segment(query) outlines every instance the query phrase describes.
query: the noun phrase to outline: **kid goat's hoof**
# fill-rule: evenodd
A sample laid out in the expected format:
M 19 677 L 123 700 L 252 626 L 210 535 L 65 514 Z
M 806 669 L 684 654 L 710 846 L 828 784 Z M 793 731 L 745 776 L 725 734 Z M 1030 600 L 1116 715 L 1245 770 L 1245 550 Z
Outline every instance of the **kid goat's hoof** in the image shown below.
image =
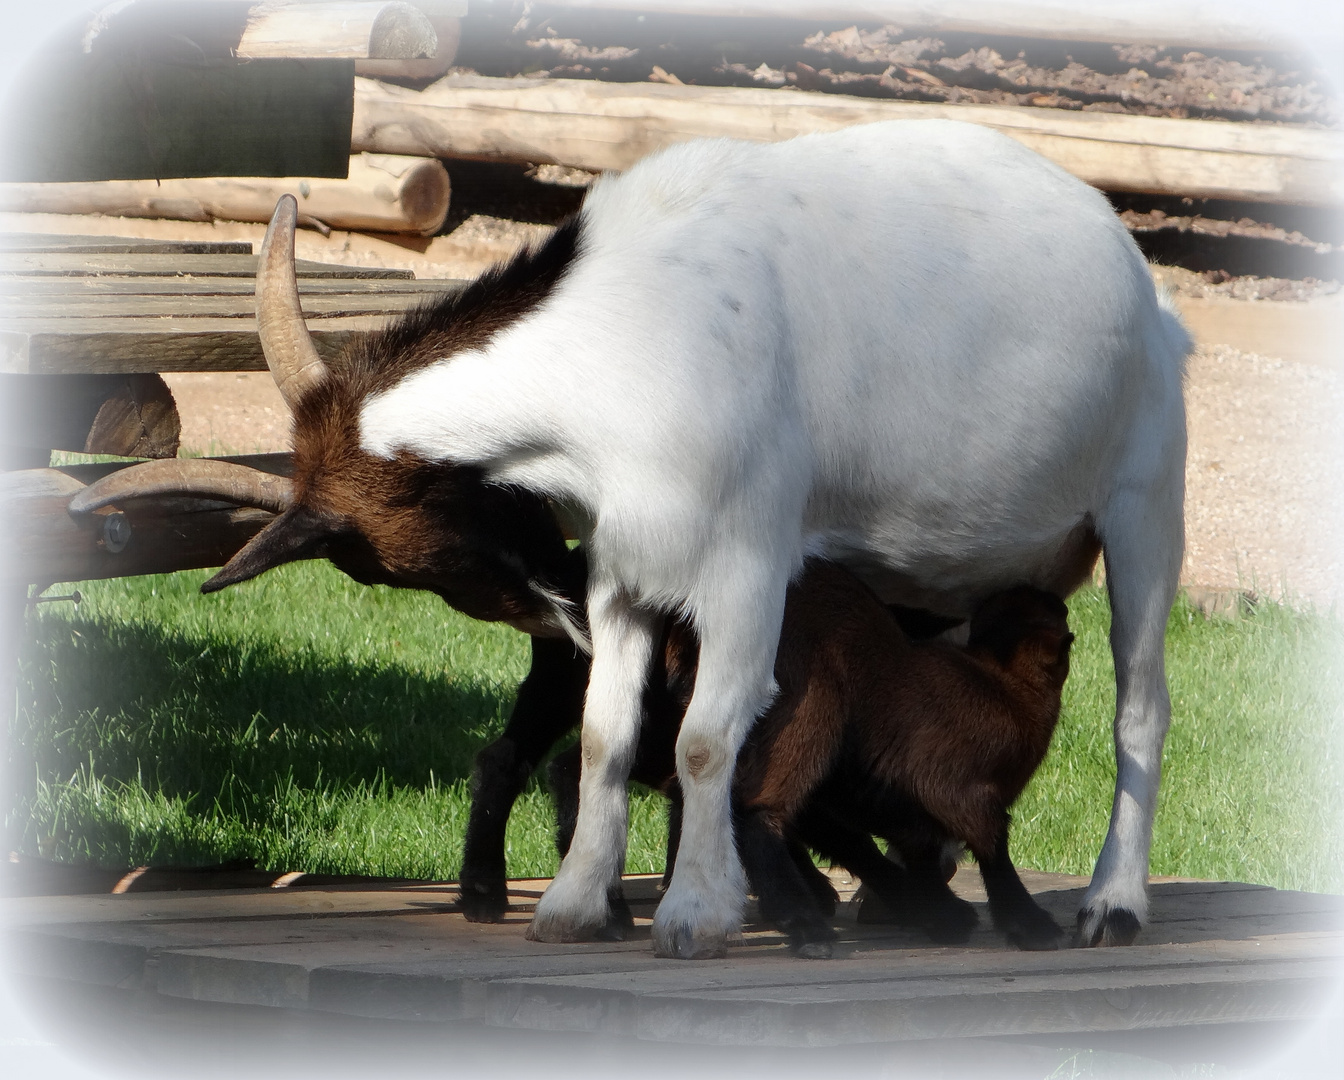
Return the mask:
M 460 885 L 459 907 L 467 921 L 475 923 L 496 923 L 502 920 L 508 909 L 507 893 L 503 890 L 484 883 L 470 883 L 464 880 Z
M 1064 940 L 1064 932 L 1047 912 L 1041 911 L 1027 918 L 1016 920 L 1001 927 L 1011 944 L 1024 951 L 1050 951 L 1060 949 Z
M 1073 942 L 1074 947 L 1098 947 L 1121 946 L 1132 944 L 1141 928 L 1141 921 L 1131 910 L 1121 907 L 1103 906 L 1096 908 L 1085 908 L 1079 912 Z

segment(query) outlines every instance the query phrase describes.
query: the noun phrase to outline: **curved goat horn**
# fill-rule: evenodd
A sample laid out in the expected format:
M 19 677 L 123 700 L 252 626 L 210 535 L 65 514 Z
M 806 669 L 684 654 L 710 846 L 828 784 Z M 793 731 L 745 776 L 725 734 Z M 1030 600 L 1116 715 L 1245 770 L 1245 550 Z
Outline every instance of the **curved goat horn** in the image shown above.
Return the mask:
M 291 411 L 304 393 L 324 378 L 326 369 L 314 346 L 303 318 L 294 266 L 294 240 L 298 205 L 292 195 L 284 194 L 278 201 L 261 247 L 255 284 L 256 311 L 260 338 L 267 363 L 282 395 Z
M 232 462 L 210 459 L 161 459 L 148 461 L 112 473 L 77 493 L 68 505 L 71 513 L 87 513 L 127 499 L 155 496 L 207 498 L 282 513 L 292 505 L 292 485 L 289 479 Z

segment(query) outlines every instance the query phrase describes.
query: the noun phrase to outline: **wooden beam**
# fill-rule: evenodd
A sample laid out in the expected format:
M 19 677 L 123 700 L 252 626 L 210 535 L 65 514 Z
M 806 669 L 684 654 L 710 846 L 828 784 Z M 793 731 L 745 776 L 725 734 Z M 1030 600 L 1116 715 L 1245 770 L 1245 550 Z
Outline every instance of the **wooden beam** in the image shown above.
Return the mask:
M 439 160 L 393 155 L 361 154 L 351 157 L 346 179 L 233 177 L 111 181 L 61 184 L 0 184 L 0 211 L 39 213 L 87 214 L 200 221 L 218 220 L 268 222 L 279 198 L 286 192 L 297 196 L 301 220 L 347 230 L 404 233 L 426 236 L 436 234 L 448 214 L 451 188 L 448 174 Z
M 192 500 L 138 500 L 121 508 L 72 517 L 66 510 L 71 497 L 94 480 L 124 465 L 29 470 L 0 474 L 0 504 L 12 525 L 5 563 L 0 564 L 0 586 L 119 577 L 222 565 L 274 516 L 266 512 Z M 229 459 L 277 473 L 288 471 L 288 455 L 256 455 Z
M 157 374 L 128 375 L 40 376 L 0 375 L 0 442 L 6 445 L 147 458 L 167 458 L 177 456 L 181 426 L 174 399 L 165 381 Z
M 9 319 L 0 325 L 0 373 L 25 374 L 88 374 L 154 372 L 257 371 L 267 369 L 253 320 L 208 318 L 117 319 L 96 317 L 67 319 Z M 318 352 L 325 358 L 333 357 L 354 334 L 378 328 L 386 321 L 384 315 L 315 320 L 309 328 Z
M 102 275 L 170 277 L 198 276 L 255 278 L 257 257 L 250 255 L 220 255 L 100 254 L 88 255 L 65 253 L 0 253 L 0 275 L 94 277 Z M 412 278 L 413 271 L 392 268 L 353 266 L 322 263 L 299 259 L 295 263 L 297 277 L 302 278 L 362 279 L 367 278 Z
M 586 80 L 496 79 L 449 76 L 422 92 L 357 79 L 352 149 L 401 154 L 557 164 L 592 170 L 623 169 L 658 148 L 692 138 L 725 136 L 765 142 L 889 119 L 958 119 L 989 126 L 1012 136 L 1086 181 L 1104 189 L 1307 205 L 1344 204 L 1344 138 L 1339 132 L 1292 127 L 1001 106 L 913 103 L 784 90 L 604 83 Z
M 259 4 L 252 8 L 235 54 L 242 58 L 335 58 L 400 60 L 435 58 L 439 42 L 432 21 L 413 4 L 401 2 L 333 2 L 287 3 L 282 1 Z
M 0 233 L 0 252 L 31 253 L 60 251 L 69 254 L 253 254 L 251 241 L 182 241 L 44 233 Z

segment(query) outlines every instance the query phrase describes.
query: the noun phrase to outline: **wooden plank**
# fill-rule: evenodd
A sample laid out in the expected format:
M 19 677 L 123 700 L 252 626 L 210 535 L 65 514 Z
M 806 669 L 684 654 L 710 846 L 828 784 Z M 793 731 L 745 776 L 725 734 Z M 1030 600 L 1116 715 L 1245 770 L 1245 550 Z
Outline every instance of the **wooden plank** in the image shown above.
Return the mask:
M 0 274 L 0 298 L 42 297 L 153 296 L 253 296 L 255 283 L 245 276 L 225 277 L 207 275 L 183 277 L 129 276 L 45 276 L 37 277 Z M 437 293 L 465 286 L 468 282 L 460 279 L 370 278 L 331 278 L 304 277 L 299 280 L 300 295 L 367 295 L 388 296 Z
M 266 371 L 265 361 L 254 325 L 242 319 L 186 318 L 109 319 L 105 318 L 33 320 L 9 319 L 0 324 L 0 374 L 94 374 L 196 371 Z M 317 351 L 325 357 L 333 357 L 353 334 L 379 328 L 386 320 L 382 315 L 316 319 L 310 329 Z
M 30 213 L 101 214 L 110 216 L 207 221 L 217 220 L 268 222 L 280 197 L 288 192 L 298 197 L 300 223 L 311 222 L 348 230 L 434 235 L 446 219 L 450 198 L 450 184 L 447 172 L 438 160 L 394 155 L 359 154 L 350 158 L 348 176 L 342 179 L 287 177 L 221 177 L 156 180 L 119 180 L 82 183 L 0 184 L 0 211 Z
M 507 1030 L 583 1031 L 648 1041 L 753 1046 L 840 1045 L 996 1035 L 1066 1034 L 1315 1017 L 1328 1006 L 1344 944 L 1338 921 L 1343 899 L 1227 883 L 1158 883 L 1151 936 L 1162 936 L 1171 905 L 1198 905 L 1215 925 L 1189 944 L 1141 944 L 1125 949 L 1023 953 L 1005 947 L 985 920 L 966 948 L 937 948 L 911 932 L 839 922 L 839 959 L 825 964 L 788 957 L 780 935 L 751 926 L 729 959 L 688 964 L 654 958 L 649 951 L 645 902 L 632 941 L 550 946 L 523 940 L 524 913 L 496 925 L 469 924 L 449 910 L 457 892 L 451 884 L 268 891 L 226 896 L 149 894 L 5 901 L 1 907 L 15 944 L 8 961 L 20 973 L 156 992 L 161 997 L 352 1016 L 464 1023 Z M 1264 920 L 1283 912 L 1315 913 L 1307 930 L 1241 938 L 1233 910 Z M 1032 874 L 1038 898 L 1050 905 L 1077 904 L 1078 879 Z M 525 908 L 547 883 L 514 881 L 509 892 Z M 628 883 L 631 894 L 652 894 L 642 879 Z
M 204 255 L 114 254 L 28 253 L 0 253 L 0 275 L 50 276 L 89 276 L 93 275 L 255 277 L 257 262 L 256 255 Z M 413 278 L 413 271 L 392 268 L 351 266 L 321 263 L 296 259 L 296 273 L 299 278 L 319 277 L 356 279 L 365 278 Z
M 10 319 L 163 318 L 220 318 L 253 319 L 255 315 L 255 297 L 249 292 L 230 295 L 201 295 L 191 294 L 157 295 L 98 294 L 87 296 L 24 297 L 22 303 L 10 307 Z M 434 294 L 421 291 L 389 293 L 309 293 L 301 295 L 304 317 L 325 318 L 396 313 L 421 304 Z
M 1336 205 L 1344 201 L 1344 136 L 1337 132 L 1291 127 L 1000 106 L 916 103 L 764 89 L 602 83 L 589 80 L 493 79 L 449 76 L 421 93 L 357 79 L 352 149 L 391 153 L 559 164 L 592 170 L 623 169 L 658 148 L 692 138 L 725 136 L 765 142 L 888 119 L 952 118 L 985 125 L 1012 136 L 1088 182 L 1105 189 L 1282 203 Z
M 1246 301 L 1217 297 L 1178 297 L 1176 303 L 1189 330 L 1199 344 L 1226 344 L 1243 351 L 1291 361 L 1344 370 L 1344 355 L 1339 348 L 1344 339 L 1344 305 L 1329 298 L 1324 302 Z
M 73 234 L 11 233 L 0 235 L 0 252 L 31 253 L 60 251 L 71 254 L 253 254 L 251 241 L 184 241 L 77 235 Z

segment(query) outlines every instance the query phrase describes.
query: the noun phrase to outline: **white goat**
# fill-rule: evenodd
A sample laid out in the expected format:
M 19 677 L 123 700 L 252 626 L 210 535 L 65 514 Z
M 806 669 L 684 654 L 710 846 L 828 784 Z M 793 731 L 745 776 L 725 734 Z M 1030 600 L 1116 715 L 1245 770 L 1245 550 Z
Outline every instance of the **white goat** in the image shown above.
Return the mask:
M 538 908 L 529 934 L 544 941 L 586 937 L 607 921 L 607 890 L 622 869 L 627 823 L 625 781 L 639 726 L 641 691 L 664 611 L 690 616 L 702 640 L 697 683 L 676 750 L 685 803 L 681 856 L 654 923 L 655 951 L 680 958 L 721 954 L 739 928 L 745 883 L 732 840 L 728 799 L 734 759 L 751 721 L 768 703 L 786 585 L 808 553 L 838 559 L 859 570 L 887 600 L 965 616 L 990 593 L 1024 582 L 1065 595 L 1089 572 L 1098 538 L 1106 559 L 1117 683 L 1117 787 L 1109 831 L 1079 923 L 1086 942 L 1131 940 L 1146 912 L 1147 859 L 1169 706 L 1163 666 L 1164 627 L 1182 563 L 1185 432 L 1181 382 L 1189 338 L 1158 297 L 1141 255 L 1101 195 L 1006 136 L 952 121 L 907 121 L 866 126 L 769 145 L 710 140 L 677 145 L 594 187 L 582 211 L 577 255 L 547 299 L 480 348 L 443 359 L 366 401 L 360 423 L 365 451 L 481 466 L 490 478 L 559 499 L 586 522 L 593 666 L 584 716 L 580 810 L 572 848 Z

